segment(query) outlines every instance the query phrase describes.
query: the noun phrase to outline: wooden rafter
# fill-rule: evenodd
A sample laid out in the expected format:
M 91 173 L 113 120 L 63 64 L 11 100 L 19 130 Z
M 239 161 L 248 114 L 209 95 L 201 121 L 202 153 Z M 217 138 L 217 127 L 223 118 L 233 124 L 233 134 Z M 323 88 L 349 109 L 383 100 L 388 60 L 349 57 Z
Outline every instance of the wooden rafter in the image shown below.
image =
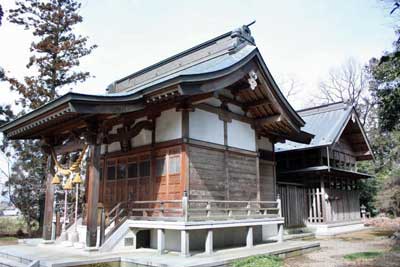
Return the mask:
M 282 120 L 282 116 L 279 114 L 275 115 L 274 115 L 258 119 L 255 120 L 255 122 L 256 124 L 265 126 L 278 122 Z

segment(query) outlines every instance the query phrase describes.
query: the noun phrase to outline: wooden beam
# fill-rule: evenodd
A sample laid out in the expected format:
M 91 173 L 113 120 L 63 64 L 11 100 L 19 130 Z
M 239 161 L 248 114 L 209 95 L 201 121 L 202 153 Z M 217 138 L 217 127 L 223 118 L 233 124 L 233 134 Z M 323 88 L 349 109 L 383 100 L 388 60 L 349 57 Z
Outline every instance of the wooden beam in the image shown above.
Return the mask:
M 224 118 L 229 121 L 232 119 L 233 119 L 251 124 L 253 121 L 252 119 L 245 116 L 240 115 L 229 111 L 223 110 L 220 108 L 215 107 L 207 104 L 201 103 L 203 104 L 196 105 L 195 107 L 212 113 L 217 114 L 221 117 Z
M 235 105 L 240 107 L 244 107 L 243 106 L 245 103 L 239 101 L 223 95 L 219 95 L 218 98 L 223 102 Z
M 66 142 L 68 143 L 64 144 L 54 147 L 54 150 L 57 155 L 73 152 L 80 150 L 82 150 L 84 146 L 84 142 L 81 140 L 73 140 L 75 141 Z
M 255 121 L 256 124 L 266 126 L 276 122 L 278 122 L 282 120 L 282 117 L 279 113 L 278 115 L 274 115 L 263 118 L 257 119 Z

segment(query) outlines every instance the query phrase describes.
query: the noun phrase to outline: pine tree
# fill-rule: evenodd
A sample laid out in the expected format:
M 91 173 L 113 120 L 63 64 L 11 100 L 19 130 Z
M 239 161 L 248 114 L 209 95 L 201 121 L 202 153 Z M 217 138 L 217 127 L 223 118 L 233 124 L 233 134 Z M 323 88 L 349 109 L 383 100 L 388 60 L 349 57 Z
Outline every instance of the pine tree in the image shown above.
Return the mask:
M 17 8 L 10 10 L 10 14 L 8 18 L 11 23 L 23 26 L 27 30 L 31 30 L 35 39 L 31 45 L 30 49 L 32 53 L 26 68 L 36 68 L 38 75 L 25 77 L 23 83 L 14 78 L 6 77 L 11 85 L 11 90 L 17 91 L 22 97 L 19 101 L 24 108 L 35 109 L 57 97 L 59 89 L 84 81 L 90 77 L 90 73 L 76 70 L 80 63 L 80 58 L 89 54 L 97 46 L 87 46 L 88 38 L 74 34 L 73 27 L 82 21 L 82 17 L 77 13 L 82 5 L 75 0 L 52 0 L 48 1 L 38 0 L 16 1 Z
M 20 95 L 15 104 L 22 106 L 22 111 L 19 115 L 23 114 L 39 107 L 58 97 L 61 89 L 70 88 L 77 83 L 83 82 L 90 77 L 90 73 L 81 71 L 78 68 L 82 57 L 89 55 L 96 46 L 89 46 L 87 37 L 79 35 L 74 32 L 74 26 L 82 22 L 82 17 L 78 14 L 82 4 L 75 0 L 27 0 L 23 1 L 16 1 L 16 9 L 9 10 L 8 20 L 14 24 L 19 25 L 32 32 L 34 38 L 30 48 L 31 54 L 26 67 L 32 70 L 35 75 L 25 76 L 22 81 L 10 76 L 9 73 L 5 73 L 3 79 L 10 84 L 10 90 L 15 91 Z M 44 198 L 45 165 L 46 159 L 42 153 L 38 141 L 8 141 L 8 155 L 14 157 L 14 163 L 12 167 L 12 173 L 8 182 L 12 203 L 20 209 L 28 225 L 28 231 L 32 231 L 35 221 L 39 220 Z

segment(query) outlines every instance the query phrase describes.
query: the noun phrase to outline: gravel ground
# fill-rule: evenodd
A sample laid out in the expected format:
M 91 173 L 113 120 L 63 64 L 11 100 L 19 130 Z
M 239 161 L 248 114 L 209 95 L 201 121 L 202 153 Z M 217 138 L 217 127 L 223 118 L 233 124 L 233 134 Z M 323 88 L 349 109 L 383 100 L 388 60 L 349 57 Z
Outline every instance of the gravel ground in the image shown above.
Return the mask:
M 345 267 L 349 266 L 388 267 L 400 267 L 400 249 L 393 249 L 395 242 L 388 237 L 392 235 L 393 231 L 374 229 L 376 230 L 369 230 L 327 238 L 319 239 L 321 246 L 320 250 L 296 257 L 286 259 L 284 267 Z M 343 256 L 351 253 L 362 252 L 367 252 L 369 251 L 374 251 L 385 252 L 382 256 L 374 259 L 366 260 L 349 261 L 344 259 Z

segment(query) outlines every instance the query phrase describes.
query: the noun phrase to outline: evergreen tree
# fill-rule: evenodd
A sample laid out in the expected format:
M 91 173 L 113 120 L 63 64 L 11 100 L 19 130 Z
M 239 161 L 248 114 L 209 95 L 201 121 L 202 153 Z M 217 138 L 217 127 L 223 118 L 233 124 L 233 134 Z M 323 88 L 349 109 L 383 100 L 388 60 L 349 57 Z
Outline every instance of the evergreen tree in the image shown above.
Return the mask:
M 83 82 L 90 77 L 90 73 L 78 70 L 81 58 L 90 54 L 96 46 L 89 46 L 87 37 L 77 35 L 74 31 L 74 26 L 83 21 L 78 12 L 82 5 L 77 0 L 26 0 L 24 1 L 16 1 L 16 8 L 9 10 L 8 20 L 14 24 L 19 25 L 32 32 L 34 39 L 30 48 L 31 54 L 26 68 L 33 70 L 34 75 L 26 76 L 21 81 L 5 72 L 3 79 L 10 84 L 10 90 L 15 91 L 20 95 L 15 104 L 22 106 L 22 111 L 19 116 L 33 109 L 37 108 L 58 97 L 61 89 L 70 87 L 79 82 Z M 29 231 L 40 217 L 40 212 L 43 208 L 45 178 L 44 171 L 46 160 L 40 149 L 38 141 L 14 141 L 8 143 L 8 155 L 14 157 L 14 163 L 12 167 L 12 173 L 8 183 L 12 203 L 21 210 L 28 224 Z

